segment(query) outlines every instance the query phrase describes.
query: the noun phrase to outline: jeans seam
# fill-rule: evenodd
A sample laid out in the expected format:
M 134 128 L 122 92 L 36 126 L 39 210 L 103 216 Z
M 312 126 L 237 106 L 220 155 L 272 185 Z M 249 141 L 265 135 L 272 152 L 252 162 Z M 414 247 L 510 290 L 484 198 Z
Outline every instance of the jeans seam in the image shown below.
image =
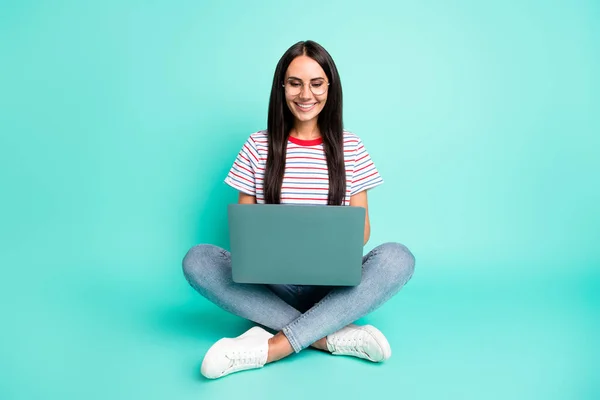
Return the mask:
M 289 326 L 287 326 L 282 329 L 282 331 L 287 338 L 295 353 L 299 353 L 302 349 L 302 346 L 299 344 L 297 339 L 294 333 L 290 330 Z

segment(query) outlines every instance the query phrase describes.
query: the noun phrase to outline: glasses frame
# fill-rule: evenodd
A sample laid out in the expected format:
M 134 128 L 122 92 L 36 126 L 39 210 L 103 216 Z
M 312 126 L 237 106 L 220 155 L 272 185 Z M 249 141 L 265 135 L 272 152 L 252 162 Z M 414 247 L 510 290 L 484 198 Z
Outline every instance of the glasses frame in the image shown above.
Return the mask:
M 302 93 L 303 90 L 306 83 L 308 83 L 310 92 L 315 96 L 319 96 L 325 94 L 328 90 L 330 83 L 328 80 L 324 79 L 324 80 L 326 84 L 325 90 L 321 93 L 318 94 L 314 92 L 310 81 L 309 82 L 305 82 L 301 80 L 292 79 L 295 81 L 299 81 L 300 82 L 302 86 L 296 96 Z M 286 92 L 287 94 L 286 83 L 290 81 L 291 78 L 288 78 L 288 80 L 282 83 L 282 86 Z

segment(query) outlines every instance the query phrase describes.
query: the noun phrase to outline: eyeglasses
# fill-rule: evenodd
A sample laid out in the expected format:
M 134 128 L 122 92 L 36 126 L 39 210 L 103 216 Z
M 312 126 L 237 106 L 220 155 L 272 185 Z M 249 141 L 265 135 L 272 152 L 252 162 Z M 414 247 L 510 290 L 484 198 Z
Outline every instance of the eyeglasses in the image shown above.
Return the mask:
M 300 80 L 296 79 L 288 79 L 282 86 L 284 87 L 287 94 L 291 96 L 295 96 L 301 93 L 305 83 Z M 323 95 L 328 89 L 329 83 L 323 79 L 316 80 L 309 81 L 309 87 L 311 92 L 315 95 Z

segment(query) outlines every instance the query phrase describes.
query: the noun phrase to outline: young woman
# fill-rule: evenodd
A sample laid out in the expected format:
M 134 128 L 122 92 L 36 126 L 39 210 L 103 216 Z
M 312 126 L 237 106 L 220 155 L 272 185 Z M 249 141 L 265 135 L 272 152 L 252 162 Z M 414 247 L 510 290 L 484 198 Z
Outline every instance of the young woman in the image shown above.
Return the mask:
M 236 338 L 224 338 L 216 342 L 206 353 L 201 368 L 202 374 L 208 378 L 218 378 L 234 372 L 260 367 L 311 346 L 335 355 L 347 355 L 380 362 L 390 357 L 391 349 L 384 335 L 372 325 L 358 326 L 354 322 L 377 308 L 399 291 L 413 275 L 415 259 L 405 246 L 397 243 L 386 243 L 375 248 L 363 258 L 362 282 L 356 287 L 336 287 L 280 285 L 237 284 L 232 281 L 230 253 L 213 245 L 198 245 L 189 250 L 183 261 L 184 274 L 190 285 L 203 296 L 225 310 L 273 330 L 276 335 L 256 326 Z M 267 130 L 252 134 L 243 146 L 225 181 L 239 192 L 239 203 L 347 205 L 363 207 L 367 210 L 364 237 L 365 244 L 370 236 L 367 191 L 383 182 L 359 136 L 342 129 L 342 89 L 336 66 L 328 52 L 314 41 L 298 42 L 287 50 L 276 67 L 270 98 Z

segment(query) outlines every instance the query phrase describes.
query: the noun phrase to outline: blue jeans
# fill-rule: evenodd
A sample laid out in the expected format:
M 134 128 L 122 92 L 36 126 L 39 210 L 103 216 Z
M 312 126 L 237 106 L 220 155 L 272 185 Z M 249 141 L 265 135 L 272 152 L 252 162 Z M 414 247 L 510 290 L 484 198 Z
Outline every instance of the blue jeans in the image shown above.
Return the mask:
M 184 275 L 192 287 L 207 299 L 223 309 L 236 315 L 277 331 L 283 331 L 296 353 L 320 339 L 363 317 L 380 306 L 398 292 L 413 275 L 415 260 L 411 252 L 403 245 L 396 243 L 386 243 L 375 248 L 363 257 L 363 268 L 361 284 L 351 287 L 246 284 L 234 283 L 232 279 L 230 252 L 215 246 L 204 244 L 195 246 L 189 250 L 183 260 Z

